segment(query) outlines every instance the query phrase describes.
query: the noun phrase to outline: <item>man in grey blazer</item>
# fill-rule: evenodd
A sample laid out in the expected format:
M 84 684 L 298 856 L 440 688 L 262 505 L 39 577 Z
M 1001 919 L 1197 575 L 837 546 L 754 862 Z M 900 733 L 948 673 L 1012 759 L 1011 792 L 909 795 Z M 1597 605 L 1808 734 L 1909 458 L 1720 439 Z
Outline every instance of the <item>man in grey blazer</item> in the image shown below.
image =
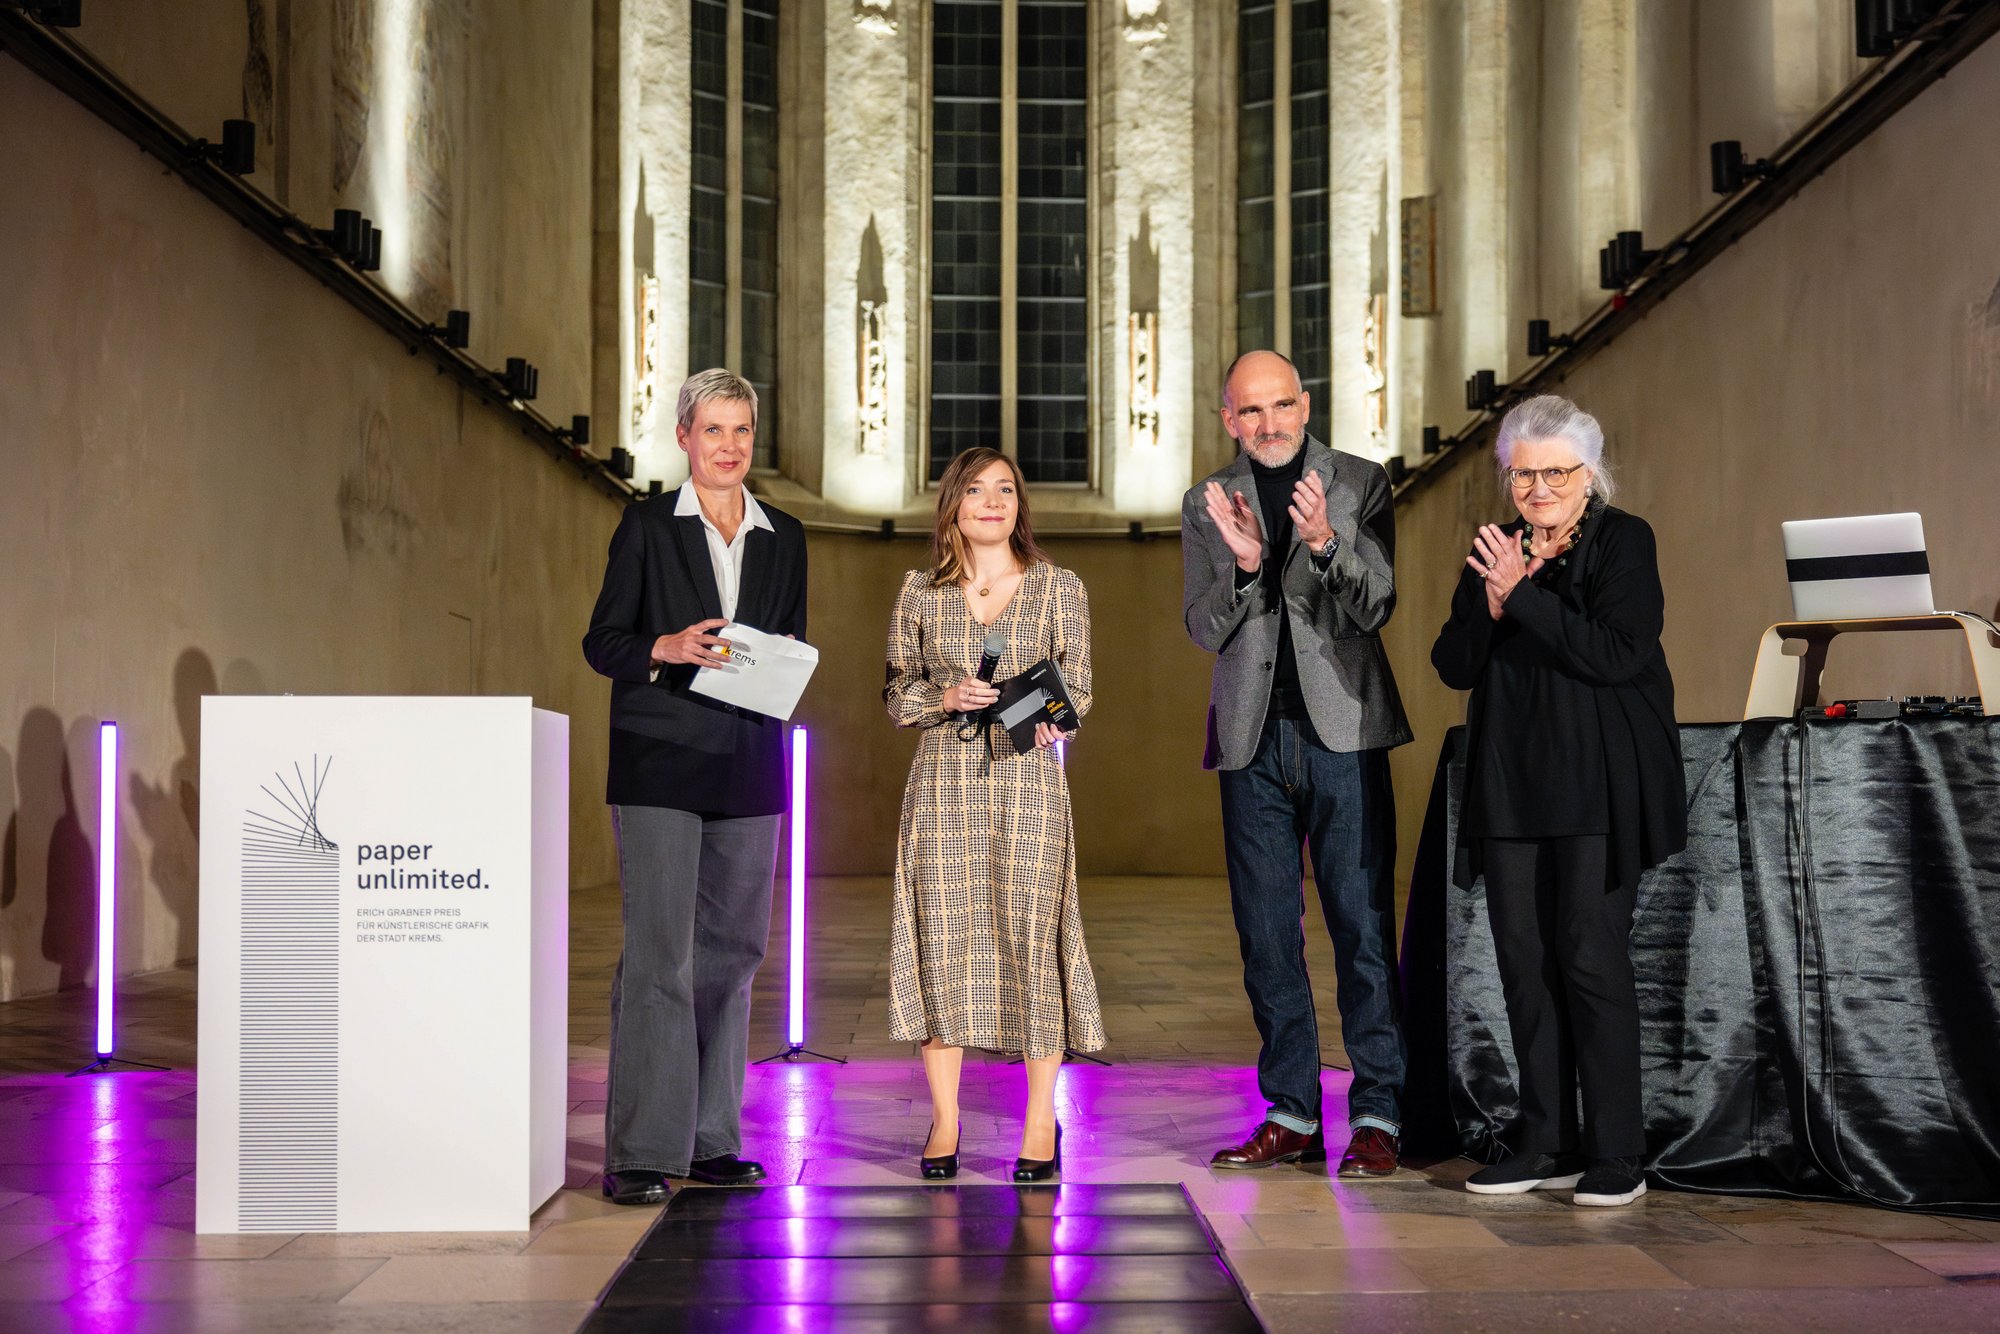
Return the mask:
M 1406 1054 L 1400 1024 L 1393 913 L 1394 819 L 1386 751 L 1412 738 L 1378 634 L 1394 607 L 1392 496 L 1385 470 L 1373 461 L 1328 448 L 1305 433 L 1310 404 L 1293 363 L 1274 351 L 1240 356 L 1226 378 L 1220 419 L 1243 453 L 1187 493 L 1183 503 L 1184 623 L 1194 643 L 1215 655 L 1204 767 L 1219 770 L 1227 868 L 1249 999 L 1262 1043 L 1257 1068 L 1268 1117 L 1246 1141 L 1214 1155 L 1214 1167 L 1253 1168 L 1327 1157 L 1321 1119 L 1320 1038 L 1304 953 L 1301 846 L 1307 849 L 1334 950 L 1343 1041 L 1352 1069 L 1347 1109 L 1352 1138 L 1338 1170 L 1344 1179 L 1390 1175 L 1398 1164 Z

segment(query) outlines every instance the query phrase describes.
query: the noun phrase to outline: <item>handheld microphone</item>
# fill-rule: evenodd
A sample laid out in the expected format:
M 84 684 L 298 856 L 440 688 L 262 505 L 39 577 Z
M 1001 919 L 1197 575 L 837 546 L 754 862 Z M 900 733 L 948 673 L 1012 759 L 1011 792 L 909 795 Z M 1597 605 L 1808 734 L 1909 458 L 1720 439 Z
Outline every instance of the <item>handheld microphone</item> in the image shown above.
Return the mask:
M 985 638 L 980 662 L 976 674 L 977 679 L 983 683 L 990 683 L 995 673 L 999 661 L 1006 649 L 1008 642 L 1005 631 L 996 627 L 990 630 Z
M 1006 649 L 1008 641 L 1005 631 L 995 626 L 988 631 L 983 644 L 981 658 L 974 676 L 981 682 L 990 684 L 997 668 L 999 661 Z M 959 713 L 961 739 L 971 739 L 977 732 L 976 725 L 983 716 L 984 710 L 967 710 Z

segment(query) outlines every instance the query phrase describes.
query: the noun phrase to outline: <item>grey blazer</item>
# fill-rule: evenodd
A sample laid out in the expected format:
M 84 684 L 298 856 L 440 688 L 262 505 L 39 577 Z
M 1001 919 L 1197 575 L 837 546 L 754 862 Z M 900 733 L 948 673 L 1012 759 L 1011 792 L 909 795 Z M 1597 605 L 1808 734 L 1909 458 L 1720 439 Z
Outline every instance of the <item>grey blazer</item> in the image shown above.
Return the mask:
M 1392 747 L 1413 739 L 1378 633 L 1394 609 L 1394 521 L 1391 491 L 1385 469 L 1368 459 L 1331 449 L 1308 435 L 1305 466 L 1323 479 L 1329 521 L 1341 544 L 1322 574 L 1295 536 L 1288 551 L 1264 557 L 1282 560 L 1283 609 L 1261 581 L 1239 595 L 1235 588 L 1236 562 L 1207 512 L 1204 494 L 1208 480 L 1245 499 L 1263 517 L 1248 457 L 1243 455 L 1186 493 L 1182 509 L 1185 626 L 1194 643 L 1215 655 L 1203 766 L 1207 769 L 1241 769 L 1254 759 L 1269 702 L 1281 610 L 1289 613 L 1299 681 L 1311 722 L 1323 743 L 1336 753 Z

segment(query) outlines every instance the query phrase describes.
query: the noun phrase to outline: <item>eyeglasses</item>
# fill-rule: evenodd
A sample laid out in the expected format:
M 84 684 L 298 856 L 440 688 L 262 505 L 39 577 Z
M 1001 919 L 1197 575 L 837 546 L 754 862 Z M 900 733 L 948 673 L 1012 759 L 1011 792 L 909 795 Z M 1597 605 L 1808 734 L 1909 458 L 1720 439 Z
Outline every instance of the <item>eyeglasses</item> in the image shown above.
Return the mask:
M 1551 467 L 1539 469 L 1516 468 L 1506 470 L 1514 490 L 1530 490 L 1538 476 L 1553 490 L 1562 490 L 1568 487 L 1572 474 L 1588 466 L 1581 463 L 1567 467 Z

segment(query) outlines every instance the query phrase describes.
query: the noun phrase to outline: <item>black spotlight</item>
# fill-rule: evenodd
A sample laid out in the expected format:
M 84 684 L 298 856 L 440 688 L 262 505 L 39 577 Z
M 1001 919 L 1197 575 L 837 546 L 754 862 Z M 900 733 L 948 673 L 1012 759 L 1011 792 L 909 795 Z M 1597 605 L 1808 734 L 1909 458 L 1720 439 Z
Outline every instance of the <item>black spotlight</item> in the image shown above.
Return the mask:
M 1529 357 L 1539 358 L 1548 356 L 1552 350 L 1573 347 L 1576 341 L 1570 334 L 1555 335 L 1550 332 L 1550 322 L 1545 319 L 1532 319 L 1528 321 L 1527 348 Z
M 615 476 L 629 481 L 635 474 L 635 460 L 630 452 L 621 447 L 613 447 L 607 467 Z
M 428 336 L 440 338 L 452 349 L 463 350 L 469 347 L 471 317 L 469 311 L 459 310 L 449 310 L 444 325 L 427 325 L 423 332 Z
M 1712 143 L 1710 149 L 1712 191 L 1719 195 L 1731 195 L 1742 189 L 1752 179 L 1766 179 L 1777 170 L 1769 159 L 1748 160 L 1739 141 L 1727 140 Z
M 1408 477 L 1408 468 L 1406 462 L 1400 455 L 1389 457 L 1386 466 L 1391 486 L 1401 485 Z
M 571 424 L 567 431 L 558 431 L 574 446 L 587 446 L 591 441 L 589 416 L 579 414 L 572 417 Z M 629 477 L 630 473 L 624 474 Z
M 219 145 L 199 138 L 188 147 L 189 159 L 197 161 L 204 160 L 216 162 L 228 173 L 239 176 L 248 175 L 255 171 L 256 153 L 256 125 L 249 120 L 224 120 L 223 125 L 223 139 Z
M 1421 430 L 1422 453 L 1427 456 L 1437 454 L 1442 448 L 1442 440 L 1440 427 L 1432 425 L 1425 425 Z
M 82 0 L 31 0 L 22 7 L 29 17 L 45 26 L 61 28 L 78 28 L 82 23 Z
M 342 258 L 355 262 L 365 254 L 365 229 L 368 224 L 359 211 L 352 209 L 337 209 L 334 214 L 332 228 L 315 230 L 313 234 Z
M 372 222 L 363 218 L 363 240 L 361 252 L 353 261 L 357 269 L 366 272 L 379 271 L 381 264 L 381 247 L 382 233 Z
M 1466 406 L 1468 410 L 1482 411 L 1496 404 L 1499 395 L 1495 372 L 1489 369 L 1482 369 L 1475 372 L 1466 382 Z
M 1143 522 L 1138 520 L 1128 521 L 1127 534 L 1128 539 L 1137 542 L 1143 542 L 1146 536 Z
M 502 382 L 511 399 L 524 402 L 534 399 L 538 391 L 539 371 L 524 358 L 511 357 L 507 359 Z
M 877 532 L 879 537 L 883 540 L 892 540 L 896 535 L 896 527 L 894 518 L 885 518 L 880 521 Z
M 1889 35 L 1898 42 L 1907 40 L 1939 13 L 1943 6 L 1943 0 L 1887 0 Z
M 649 480 L 647 488 L 647 494 L 649 498 L 656 498 L 664 494 L 664 484 L 662 479 L 654 478 Z
M 1855 49 L 1858 58 L 1878 58 L 1892 54 L 1895 46 L 1889 27 L 1888 5 L 1885 0 L 1855 0 Z
M 1877 58 L 1892 55 L 1897 46 L 1911 38 L 1942 11 L 1945 0 L 1855 0 L 1855 46 L 1857 57 Z
M 1615 264 L 1612 247 L 1607 245 L 1599 250 L 1599 273 L 1600 289 L 1606 291 L 1616 291 L 1622 286 Z
M 1612 270 L 1619 287 L 1626 286 L 1642 274 L 1647 267 L 1658 257 L 1660 252 L 1644 249 L 1642 232 L 1635 230 L 1618 232 L 1610 247 Z

